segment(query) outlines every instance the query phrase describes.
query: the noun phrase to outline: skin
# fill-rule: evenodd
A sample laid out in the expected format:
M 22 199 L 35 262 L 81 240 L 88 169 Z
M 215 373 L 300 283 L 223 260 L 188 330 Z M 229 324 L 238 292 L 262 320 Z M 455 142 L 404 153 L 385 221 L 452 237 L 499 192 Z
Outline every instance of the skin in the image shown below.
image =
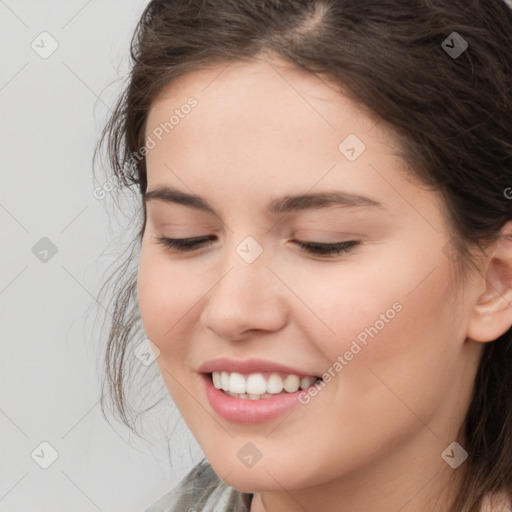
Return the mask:
M 512 251 L 509 238 L 492 246 L 466 281 L 457 278 L 454 259 L 447 257 L 448 225 L 440 196 L 416 182 L 398 154 L 391 129 L 325 81 L 268 55 L 247 63 L 218 64 L 187 74 L 166 87 L 152 105 L 146 127 L 146 136 L 193 95 L 199 104 L 147 153 L 148 190 L 165 185 L 200 196 L 213 206 L 215 214 L 175 203 L 149 199 L 138 276 L 139 304 L 147 337 L 161 350 L 157 362 L 170 394 L 217 474 L 229 485 L 242 491 L 255 493 L 250 512 L 343 511 L 403 512 L 444 510 L 453 497 L 448 477 L 456 484 L 464 472 L 464 463 L 455 471 L 439 455 L 454 441 L 465 444 L 458 434 L 470 400 L 470 391 L 484 343 L 496 339 L 512 325 Z M 255 425 L 241 425 L 219 418 L 206 399 L 197 370 L 203 362 L 219 357 L 269 359 L 319 376 L 331 366 L 364 328 L 372 325 L 397 301 L 403 307 L 308 405 L 298 406 L 287 416 Z M 265 212 L 268 201 L 286 194 L 340 190 L 361 194 L 381 203 L 384 208 L 333 206 L 279 214 Z M 302 251 L 292 240 L 332 243 L 353 240 L 363 241 L 349 252 L 324 258 Z M 183 238 L 216 234 L 216 239 L 193 252 L 181 253 L 158 244 L 158 237 Z M 367 149 L 352 163 L 337 148 L 348 134 L 356 134 Z M 254 262 L 246 263 L 235 250 L 247 235 L 253 237 L 264 250 Z M 254 443 L 263 457 L 249 469 L 236 456 L 247 442 Z

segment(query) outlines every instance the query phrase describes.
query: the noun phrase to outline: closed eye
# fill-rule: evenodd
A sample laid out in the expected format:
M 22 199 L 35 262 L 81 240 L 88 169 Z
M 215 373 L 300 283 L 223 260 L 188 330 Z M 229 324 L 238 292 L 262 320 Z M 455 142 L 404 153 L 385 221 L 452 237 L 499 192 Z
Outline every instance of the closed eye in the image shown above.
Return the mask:
M 360 243 L 359 241 L 347 241 L 329 244 L 325 243 L 311 242 L 304 242 L 296 241 L 297 244 L 303 249 L 313 254 L 327 255 L 334 254 L 339 254 L 348 252 Z
M 361 243 L 358 241 L 348 241 L 333 243 L 305 242 L 293 240 L 302 250 L 311 254 L 320 255 L 335 255 L 348 252 Z M 215 236 L 204 236 L 200 237 L 175 239 L 164 237 L 159 237 L 158 242 L 169 249 L 180 252 L 191 252 L 198 249 L 207 242 L 211 242 Z
M 168 248 L 179 251 L 184 252 L 189 252 L 194 250 L 198 248 L 199 246 L 204 245 L 204 242 L 211 240 L 211 236 L 206 236 L 202 237 L 188 238 L 178 239 L 174 239 L 163 237 L 158 237 L 158 242 Z

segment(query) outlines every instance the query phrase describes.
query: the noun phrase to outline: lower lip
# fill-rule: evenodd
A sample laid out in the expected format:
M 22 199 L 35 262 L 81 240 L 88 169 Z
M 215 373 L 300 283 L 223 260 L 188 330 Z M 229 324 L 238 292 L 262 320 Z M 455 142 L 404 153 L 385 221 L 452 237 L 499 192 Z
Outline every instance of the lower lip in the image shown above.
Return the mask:
M 229 421 L 244 424 L 248 424 L 259 423 L 275 419 L 301 404 L 298 399 L 301 393 L 308 390 L 300 390 L 293 393 L 279 394 L 274 397 L 254 400 L 231 397 L 215 387 L 209 375 L 201 374 L 205 387 L 207 397 L 211 406 L 219 416 Z

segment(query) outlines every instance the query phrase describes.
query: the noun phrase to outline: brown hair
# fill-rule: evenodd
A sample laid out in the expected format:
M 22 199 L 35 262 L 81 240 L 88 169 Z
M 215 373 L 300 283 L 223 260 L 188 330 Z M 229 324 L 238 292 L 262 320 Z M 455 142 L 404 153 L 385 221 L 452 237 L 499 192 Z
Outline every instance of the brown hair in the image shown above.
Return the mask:
M 139 202 L 147 186 L 145 158 L 139 153 L 145 142 L 145 123 L 150 105 L 162 88 L 180 76 L 214 63 L 248 61 L 264 52 L 273 52 L 307 71 L 328 77 L 394 128 L 412 174 L 424 184 L 440 192 L 450 223 L 458 263 L 463 270 L 474 262 L 470 247 L 484 247 L 497 240 L 504 224 L 512 219 L 512 203 L 505 192 L 512 184 L 512 12 L 503 0 L 292 0 L 153 0 L 148 4 L 138 24 L 131 45 L 132 66 L 127 85 L 100 139 L 95 156 L 105 144 L 114 179 L 121 190 L 135 185 Z M 474 384 L 473 397 L 461 431 L 469 457 L 463 467 L 465 475 L 450 512 L 475 509 L 484 494 L 495 491 L 512 493 L 512 328 L 492 343 L 486 343 Z M 142 201 L 143 216 L 138 234 L 125 261 L 106 283 L 115 282 L 114 308 L 106 350 L 106 391 L 102 398 L 102 411 L 108 398 L 116 415 L 131 428 L 130 407 L 126 393 L 127 363 L 141 324 L 136 295 L 136 270 L 127 271 L 141 242 L 147 215 Z M 460 56 L 449 55 L 442 43 L 456 31 L 469 45 Z

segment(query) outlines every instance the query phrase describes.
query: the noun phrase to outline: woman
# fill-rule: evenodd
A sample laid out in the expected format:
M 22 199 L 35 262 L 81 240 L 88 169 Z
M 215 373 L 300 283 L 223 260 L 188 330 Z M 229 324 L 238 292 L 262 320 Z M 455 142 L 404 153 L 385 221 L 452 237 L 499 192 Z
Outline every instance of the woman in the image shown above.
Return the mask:
M 118 415 L 130 425 L 124 385 L 137 327 L 142 325 L 154 348 L 158 367 L 169 392 L 207 459 L 148 511 L 401 511 L 444 512 L 509 510 L 512 487 L 512 81 L 512 14 L 504 0 L 427 0 L 187 1 L 151 0 L 133 36 L 131 77 L 104 133 L 115 178 L 121 188 L 135 184 L 143 213 L 136 244 L 140 249 L 137 274 L 117 281 L 119 288 L 107 349 L 110 392 Z

